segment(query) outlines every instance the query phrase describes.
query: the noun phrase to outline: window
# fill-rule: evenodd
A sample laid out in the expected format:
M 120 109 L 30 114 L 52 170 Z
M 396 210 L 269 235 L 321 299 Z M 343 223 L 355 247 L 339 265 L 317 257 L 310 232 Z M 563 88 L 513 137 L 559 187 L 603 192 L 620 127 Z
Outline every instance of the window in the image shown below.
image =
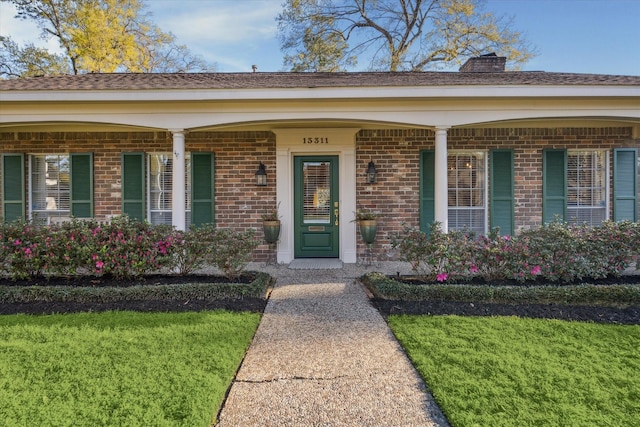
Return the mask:
M 132 218 L 149 221 L 154 224 L 172 224 L 173 178 L 173 159 L 171 154 L 165 153 L 122 153 L 122 212 Z M 213 153 L 204 153 L 197 152 L 185 154 L 185 227 L 214 222 L 214 158 Z
M 148 219 L 151 224 L 172 224 L 172 184 L 173 162 L 172 154 L 168 153 L 153 153 L 148 155 L 148 197 Z M 186 228 L 189 228 L 191 221 L 191 181 L 189 178 L 191 175 L 191 158 L 189 153 L 185 153 L 185 174 L 186 192 L 185 199 L 186 221 Z
M 331 189 L 330 183 L 331 177 L 331 164 L 328 162 L 305 162 L 303 164 L 303 196 L 304 200 L 303 213 L 303 224 L 316 223 L 329 224 L 331 220 L 331 207 L 330 203 L 331 197 L 330 193 Z
M 571 151 L 567 151 L 567 221 L 576 224 L 586 223 L 590 225 L 597 225 L 602 223 L 607 217 L 606 201 L 607 185 L 607 175 L 606 171 L 607 159 L 607 152 L 601 151 Z
M 89 218 L 93 216 L 93 171 L 92 167 L 93 159 L 92 154 L 82 153 L 74 153 L 72 154 L 46 154 L 29 156 L 29 171 L 28 175 L 29 197 L 29 214 L 32 219 L 40 222 L 47 223 L 56 220 L 68 220 L 71 216 L 79 218 Z
M 550 222 L 557 218 L 575 224 L 599 225 L 608 218 L 607 202 L 608 198 L 608 152 L 599 150 L 545 150 L 543 156 L 543 222 Z
M 448 156 L 448 174 L 447 178 L 448 188 L 448 216 L 449 230 L 466 229 L 481 234 L 486 233 L 486 154 L 482 152 L 450 152 Z
M 470 230 L 480 234 L 485 234 L 487 230 L 488 196 L 488 154 L 483 151 L 449 151 L 447 162 L 447 170 L 448 228 L 452 230 L 459 229 Z M 513 232 L 514 213 L 513 150 L 493 150 L 492 155 L 492 169 L 491 174 L 494 180 L 490 202 L 493 207 L 491 222 L 491 227 L 500 227 L 500 233 L 509 234 Z M 420 201 L 421 229 L 426 232 L 435 220 L 435 151 L 422 151 L 420 159 L 421 176 L 420 181 Z
M 51 217 L 70 217 L 70 162 L 69 155 L 65 154 L 49 154 L 47 155 L 34 155 L 30 156 L 30 214 L 33 219 L 48 223 Z

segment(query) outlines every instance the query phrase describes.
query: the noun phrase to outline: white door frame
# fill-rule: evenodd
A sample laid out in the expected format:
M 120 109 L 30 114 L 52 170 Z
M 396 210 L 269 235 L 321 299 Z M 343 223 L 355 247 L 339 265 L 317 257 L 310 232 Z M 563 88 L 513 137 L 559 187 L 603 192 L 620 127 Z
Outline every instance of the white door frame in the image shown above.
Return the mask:
M 356 244 L 356 225 L 352 222 L 356 206 L 356 133 L 361 129 L 357 128 L 298 128 L 294 129 L 276 129 L 272 131 L 276 134 L 276 195 L 280 208 L 282 226 L 277 255 L 277 263 L 290 263 L 294 258 L 294 182 L 293 157 L 297 155 L 339 155 L 339 210 L 339 242 L 340 246 L 339 257 L 344 263 L 356 263 L 357 259 Z

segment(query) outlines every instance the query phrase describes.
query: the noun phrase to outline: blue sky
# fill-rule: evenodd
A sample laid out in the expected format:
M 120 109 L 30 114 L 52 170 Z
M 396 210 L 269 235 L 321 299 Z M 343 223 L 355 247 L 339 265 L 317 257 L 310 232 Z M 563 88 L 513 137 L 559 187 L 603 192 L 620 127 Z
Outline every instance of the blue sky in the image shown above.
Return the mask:
M 539 55 L 524 66 L 522 70 L 534 70 L 584 73 L 640 75 L 640 0 L 488 0 L 485 9 L 498 15 L 505 15 L 514 17 L 514 28 L 523 32 L 530 43 L 536 47 Z M 279 46 L 275 17 L 281 9 L 282 0 L 147 0 L 148 9 L 153 15 L 153 21 L 164 30 L 174 32 L 180 44 L 186 44 L 192 51 L 217 64 L 218 71 L 225 72 L 251 71 L 252 64 L 258 65 L 259 71 L 283 71 L 282 56 Z M 0 34 L 12 36 L 19 43 L 29 40 L 45 46 L 46 42 L 38 40 L 39 32 L 35 26 L 12 18 L 15 14 L 10 5 L 3 2 L 0 6 Z M 56 48 L 55 43 L 50 41 L 49 46 Z

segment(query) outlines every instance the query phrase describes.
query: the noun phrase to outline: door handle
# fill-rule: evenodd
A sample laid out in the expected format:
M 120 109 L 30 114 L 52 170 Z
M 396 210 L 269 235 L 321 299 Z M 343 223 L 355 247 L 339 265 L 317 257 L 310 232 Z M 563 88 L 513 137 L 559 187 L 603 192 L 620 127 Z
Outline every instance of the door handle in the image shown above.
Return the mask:
M 335 226 L 338 226 L 339 224 L 339 209 L 335 208 L 337 209 L 334 209 L 335 222 Z

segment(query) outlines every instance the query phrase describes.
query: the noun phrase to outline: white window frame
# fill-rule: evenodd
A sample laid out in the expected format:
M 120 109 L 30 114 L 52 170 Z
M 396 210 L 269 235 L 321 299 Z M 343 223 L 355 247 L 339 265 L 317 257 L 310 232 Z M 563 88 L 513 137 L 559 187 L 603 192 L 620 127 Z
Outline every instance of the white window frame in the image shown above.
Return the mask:
M 585 149 L 567 149 L 567 156 L 567 217 L 566 222 L 574 224 L 580 224 L 586 222 L 577 220 L 576 217 L 571 215 L 571 211 L 583 210 L 584 211 L 597 209 L 604 210 L 603 222 L 609 219 L 610 205 L 610 152 L 607 150 Z M 570 155 L 585 154 L 594 154 L 599 153 L 604 155 L 604 166 L 603 170 L 604 178 L 603 182 L 604 198 L 604 204 L 598 206 L 594 205 L 584 206 L 570 205 L 569 166 L 569 159 Z M 593 224 L 590 220 L 589 225 L 599 225 L 600 223 Z M 593 188 L 593 180 L 592 182 L 591 188 Z
M 28 197 L 29 201 L 28 208 L 28 217 L 32 220 L 48 224 L 55 222 L 65 221 L 70 219 L 71 211 L 71 194 L 70 190 L 71 170 L 70 166 L 71 158 L 70 153 L 45 153 L 41 154 L 28 154 Z M 35 158 L 44 158 L 46 168 L 46 156 L 57 156 L 60 158 L 66 158 L 69 166 L 69 187 L 67 196 L 69 205 L 68 209 L 58 209 L 56 203 L 56 209 L 47 209 L 49 203 L 45 194 L 45 208 L 35 207 L 34 186 L 34 170 L 33 163 Z M 45 168 L 45 183 L 47 178 Z M 59 158 L 58 164 L 61 162 Z
M 449 150 L 447 154 L 447 163 L 449 163 L 449 159 L 453 156 L 457 157 L 462 155 L 481 155 L 483 162 L 483 175 L 481 179 L 483 180 L 481 188 L 483 193 L 483 205 L 481 208 L 475 207 L 467 207 L 449 206 L 449 198 L 447 195 L 449 224 L 448 228 L 451 230 L 467 230 L 472 231 L 478 234 L 486 234 L 488 231 L 488 180 L 489 176 L 488 163 L 488 151 L 484 150 Z M 451 214 L 455 211 L 466 211 L 482 211 L 484 216 L 482 230 L 472 228 L 468 226 L 458 227 L 451 219 Z M 447 182 L 447 193 L 449 193 L 450 187 L 449 188 L 450 182 Z M 447 164 L 447 172 L 449 176 L 450 169 Z
M 152 158 L 155 156 L 166 156 L 168 160 L 173 158 L 173 154 L 169 152 L 151 152 L 145 153 L 146 165 L 146 178 L 147 182 L 146 199 L 146 217 L 150 224 L 163 224 L 172 225 L 172 205 L 164 209 L 152 209 L 152 204 L 151 165 Z M 185 223 L 186 230 L 190 227 L 191 221 L 191 182 L 190 178 L 191 172 L 191 157 L 190 152 L 185 152 L 185 160 L 186 164 L 185 171 Z M 162 213 L 168 215 L 168 221 L 166 220 L 162 222 L 154 222 L 152 219 L 152 213 Z M 172 174 L 170 175 L 171 191 L 173 191 Z

